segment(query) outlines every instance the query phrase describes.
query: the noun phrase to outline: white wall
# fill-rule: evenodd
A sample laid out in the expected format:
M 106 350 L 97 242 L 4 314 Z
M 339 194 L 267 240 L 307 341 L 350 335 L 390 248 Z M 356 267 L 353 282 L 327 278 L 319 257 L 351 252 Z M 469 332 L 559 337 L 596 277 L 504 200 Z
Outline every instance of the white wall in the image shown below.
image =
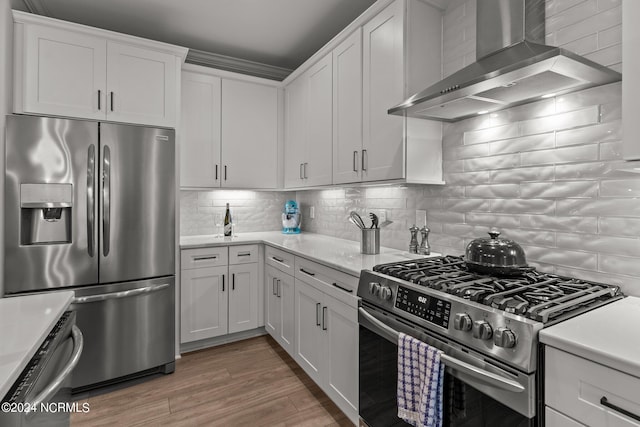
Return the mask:
M 0 298 L 4 293 L 4 286 L 3 282 L 4 272 L 4 219 L 3 215 L 4 209 L 4 185 L 5 121 L 5 116 L 11 112 L 12 96 L 12 89 L 13 23 L 10 5 L 7 0 L 0 0 L 0 166 L 0 208 Z

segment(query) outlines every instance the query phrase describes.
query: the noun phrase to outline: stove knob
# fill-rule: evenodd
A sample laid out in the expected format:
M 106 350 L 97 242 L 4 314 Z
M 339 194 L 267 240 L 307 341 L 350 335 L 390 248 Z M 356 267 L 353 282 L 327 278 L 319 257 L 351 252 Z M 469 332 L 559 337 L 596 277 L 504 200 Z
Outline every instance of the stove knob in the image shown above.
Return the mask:
M 369 293 L 373 295 L 378 295 L 380 290 L 381 285 L 379 283 L 375 282 L 370 282 L 369 285 Z
M 495 332 L 493 339 L 495 345 L 501 347 L 507 348 L 511 348 L 515 347 L 516 343 L 516 337 L 515 333 L 511 330 L 507 328 L 498 328 Z
M 493 331 L 492 330 L 491 325 L 487 322 L 483 320 L 478 320 L 473 323 L 472 333 L 473 337 L 478 339 L 485 340 L 489 340 L 492 336 Z
M 468 314 L 464 313 L 458 313 L 455 315 L 454 322 L 454 329 L 464 331 L 470 331 L 472 328 L 472 320 L 470 316 Z
M 388 286 L 381 286 L 380 289 L 380 297 L 384 300 L 390 300 L 392 297 L 392 291 L 390 287 Z

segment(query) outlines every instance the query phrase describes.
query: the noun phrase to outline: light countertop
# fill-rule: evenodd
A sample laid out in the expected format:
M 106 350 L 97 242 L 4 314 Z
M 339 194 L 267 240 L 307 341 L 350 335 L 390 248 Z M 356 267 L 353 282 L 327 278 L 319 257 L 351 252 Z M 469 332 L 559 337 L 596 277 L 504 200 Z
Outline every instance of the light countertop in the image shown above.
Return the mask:
M 263 243 L 286 251 L 302 257 L 308 258 L 332 268 L 354 276 L 359 277 L 361 269 L 369 269 L 378 264 L 401 261 L 424 256 L 416 256 L 400 250 L 381 247 L 378 255 L 366 255 L 360 254 L 360 242 L 353 241 L 312 233 L 303 233 L 295 235 L 285 235 L 278 231 L 266 232 L 243 233 L 233 237 L 216 237 L 212 235 L 190 236 L 181 236 L 180 245 L 182 249 L 243 244 L 259 244 Z M 441 255 L 432 252 L 431 256 Z
M 54 292 L 14 297 L 0 298 L 0 400 L 4 397 L 58 320 L 70 304 L 74 296 L 74 292 Z
M 542 330 L 539 337 L 541 342 L 548 345 L 640 378 L 640 298 L 634 297 L 627 297 Z

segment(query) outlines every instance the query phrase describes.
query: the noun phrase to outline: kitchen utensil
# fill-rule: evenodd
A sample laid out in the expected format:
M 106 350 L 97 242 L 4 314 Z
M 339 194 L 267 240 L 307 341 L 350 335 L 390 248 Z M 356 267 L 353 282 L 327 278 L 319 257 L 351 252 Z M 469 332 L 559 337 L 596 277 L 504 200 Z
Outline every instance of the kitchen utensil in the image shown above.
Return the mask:
M 509 239 L 499 238 L 500 232 L 494 228 L 489 231 L 490 238 L 481 238 L 475 239 L 468 244 L 465 251 L 465 257 L 468 270 L 485 274 L 509 276 L 520 275 L 535 270 L 527 265 L 524 251 L 520 245 L 514 241 Z
M 393 221 L 387 220 L 384 221 L 378 225 L 378 228 L 383 228 L 393 223 Z
M 379 220 L 377 215 L 373 213 L 370 213 L 369 215 L 372 221 L 371 227 L 369 228 L 378 228 L 378 222 Z
M 362 219 L 359 214 L 354 211 L 351 211 L 350 214 L 350 218 L 352 218 L 361 229 L 362 229 L 366 228 L 364 223 Z
M 417 235 L 419 228 L 414 224 L 413 226 L 409 228 L 409 230 L 411 234 L 411 238 L 409 246 L 409 252 L 415 254 L 417 253 L 418 246 Z
M 430 246 L 428 242 L 428 235 L 430 231 L 430 229 L 425 226 L 424 226 L 419 230 L 421 234 L 421 242 L 418 251 L 419 254 L 428 255 L 430 254 Z
M 358 228 L 362 229 L 364 228 L 360 226 L 356 220 L 354 220 L 351 216 L 348 218 L 350 222 L 357 226 Z

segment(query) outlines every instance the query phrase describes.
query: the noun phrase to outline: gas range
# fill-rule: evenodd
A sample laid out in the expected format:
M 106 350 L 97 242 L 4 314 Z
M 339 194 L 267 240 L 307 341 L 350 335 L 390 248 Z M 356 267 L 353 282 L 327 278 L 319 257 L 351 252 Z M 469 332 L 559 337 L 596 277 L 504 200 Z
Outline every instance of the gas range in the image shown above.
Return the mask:
M 380 308 L 396 317 L 454 340 L 467 347 L 528 373 L 536 370 L 537 336 L 540 329 L 623 297 L 617 287 L 603 284 L 538 272 L 532 269 L 517 277 L 497 277 L 468 272 L 463 257 L 451 256 L 442 256 L 377 265 L 372 271 L 364 270 L 361 274 L 358 291 L 364 305 Z

